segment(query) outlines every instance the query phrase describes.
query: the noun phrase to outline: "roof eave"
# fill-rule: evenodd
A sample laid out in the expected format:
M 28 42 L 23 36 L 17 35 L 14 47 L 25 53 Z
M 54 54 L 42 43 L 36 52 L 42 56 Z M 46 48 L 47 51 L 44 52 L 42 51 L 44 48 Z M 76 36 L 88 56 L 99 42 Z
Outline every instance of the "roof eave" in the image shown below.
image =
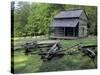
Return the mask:
M 79 17 L 54 17 L 54 19 L 79 19 Z

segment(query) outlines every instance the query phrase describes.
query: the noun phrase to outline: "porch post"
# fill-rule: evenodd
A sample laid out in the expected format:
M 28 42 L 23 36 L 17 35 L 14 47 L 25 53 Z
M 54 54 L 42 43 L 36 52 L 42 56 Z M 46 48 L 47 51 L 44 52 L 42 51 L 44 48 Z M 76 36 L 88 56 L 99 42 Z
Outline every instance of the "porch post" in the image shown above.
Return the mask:
M 64 28 L 64 37 L 65 35 L 65 26 Z
M 73 26 L 73 35 L 75 38 L 75 30 Z

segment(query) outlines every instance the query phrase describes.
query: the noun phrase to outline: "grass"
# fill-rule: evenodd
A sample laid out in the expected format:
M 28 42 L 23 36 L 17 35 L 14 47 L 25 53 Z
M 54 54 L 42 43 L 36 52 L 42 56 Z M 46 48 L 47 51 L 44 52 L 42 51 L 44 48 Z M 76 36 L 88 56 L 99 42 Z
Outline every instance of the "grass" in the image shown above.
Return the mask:
M 82 45 L 93 45 L 97 44 L 97 40 L 96 37 L 88 37 L 86 38 L 79 39 L 73 40 L 62 40 L 61 43 L 64 48 L 73 46 L 73 45 L 77 44 L 82 43 Z
M 14 65 L 12 65 L 13 70 L 14 68 L 14 73 L 27 73 L 40 72 L 44 72 L 59 71 L 74 70 L 78 70 L 82 69 L 80 70 L 87 69 L 94 69 L 96 68 L 94 64 L 91 60 L 91 59 L 86 56 L 83 56 L 83 53 L 79 54 L 71 55 L 65 55 L 64 57 L 60 58 L 59 59 L 55 58 L 50 61 L 46 62 L 43 62 L 40 58 L 40 56 L 35 54 L 33 55 L 25 56 L 23 52 L 23 50 L 17 50 L 19 51 L 14 51 L 14 60 L 11 61 L 14 62 Z M 82 43 L 85 45 L 97 44 L 96 39 L 96 37 L 88 37 L 88 38 L 73 40 L 62 40 L 61 43 L 62 47 L 65 48 L 69 47 L 76 44 L 77 43 L 81 42 Z M 19 43 L 21 41 L 20 39 Z M 18 40 L 17 41 L 18 43 Z M 15 42 L 16 44 L 16 41 Z

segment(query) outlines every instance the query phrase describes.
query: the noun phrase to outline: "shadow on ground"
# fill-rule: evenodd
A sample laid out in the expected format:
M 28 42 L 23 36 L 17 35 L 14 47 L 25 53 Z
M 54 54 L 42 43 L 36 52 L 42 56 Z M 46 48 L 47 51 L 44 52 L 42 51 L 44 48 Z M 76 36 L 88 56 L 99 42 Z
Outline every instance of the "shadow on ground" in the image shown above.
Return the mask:
M 94 64 L 89 58 L 85 57 L 83 58 L 82 60 L 81 55 L 76 55 L 78 56 L 74 55 L 76 56 L 64 56 L 63 58 L 58 59 L 54 59 L 52 60 L 47 62 L 43 62 L 38 71 L 35 72 L 45 72 L 58 71 L 64 71 L 73 70 L 77 70 L 90 69 L 95 69 L 96 68 Z M 75 58 L 76 57 L 76 60 Z M 85 58 L 85 61 L 84 59 Z M 86 58 L 87 58 L 87 59 L 86 60 Z
M 96 69 L 95 65 L 94 64 L 91 60 L 91 59 L 86 56 L 83 56 L 83 54 L 67 55 L 63 56 L 65 57 L 59 58 L 55 58 L 50 61 L 44 62 L 41 60 L 39 55 L 32 55 L 26 56 L 22 53 L 20 52 L 16 52 L 14 57 L 14 61 L 11 62 L 14 62 L 14 67 L 13 65 L 14 71 L 14 73 L 27 73 L 42 72 L 46 72 L 57 71 L 61 71 L 76 70 L 91 69 Z

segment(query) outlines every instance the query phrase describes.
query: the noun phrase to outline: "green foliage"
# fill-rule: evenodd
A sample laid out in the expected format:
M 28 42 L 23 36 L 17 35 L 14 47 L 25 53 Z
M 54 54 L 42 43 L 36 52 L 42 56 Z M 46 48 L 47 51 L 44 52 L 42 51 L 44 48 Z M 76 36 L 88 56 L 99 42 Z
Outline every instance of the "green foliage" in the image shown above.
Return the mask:
M 14 15 L 14 36 L 31 36 L 44 35 L 48 34 L 48 27 L 51 23 L 54 16 L 59 12 L 63 10 L 74 9 L 83 9 L 85 10 L 88 17 L 88 34 L 92 34 L 96 35 L 97 33 L 97 22 L 96 24 L 97 16 L 97 11 L 96 13 L 97 8 L 94 6 L 88 6 L 72 5 L 68 5 L 58 4 L 54 4 L 38 3 L 33 3 L 29 4 L 28 2 L 18 2 L 18 4 L 15 10 Z
M 53 17 L 56 13 L 59 8 L 62 8 L 58 5 L 52 5 L 52 6 L 49 4 L 34 4 L 34 2 L 31 6 L 31 10 L 30 15 L 28 18 L 28 22 L 29 26 L 32 25 L 34 26 L 32 27 L 33 31 L 32 33 L 35 35 L 42 35 L 40 34 L 44 35 L 47 34 L 48 30 L 48 26 L 50 23 Z
M 27 19 L 29 15 L 30 9 L 30 4 L 27 2 L 19 2 L 17 6 L 14 10 L 15 10 L 14 13 L 14 36 L 22 36 L 26 33 L 24 33 L 25 29 L 25 25 L 26 25 L 28 20 Z M 16 3 L 16 2 L 15 1 L 15 3 Z
M 85 7 L 87 13 L 86 13 L 88 17 L 88 33 L 91 34 L 97 35 L 97 7 L 89 7 L 87 8 Z

